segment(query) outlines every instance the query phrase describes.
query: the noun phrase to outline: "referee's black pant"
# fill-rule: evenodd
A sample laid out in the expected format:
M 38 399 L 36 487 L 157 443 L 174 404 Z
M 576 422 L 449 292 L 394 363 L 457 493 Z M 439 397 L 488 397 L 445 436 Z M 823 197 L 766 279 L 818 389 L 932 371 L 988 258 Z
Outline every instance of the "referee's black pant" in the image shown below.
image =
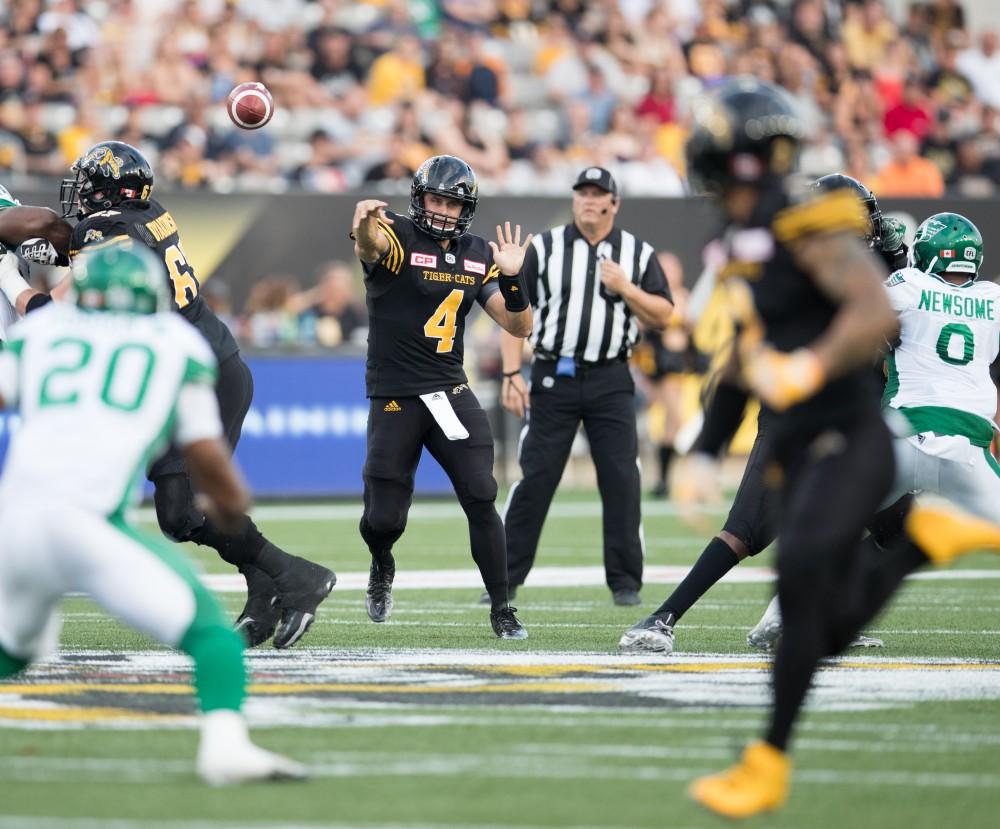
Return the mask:
M 507 547 L 508 581 L 511 586 L 522 585 L 534 562 L 540 535 L 553 495 L 562 476 L 579 423 L 584 425 L 596 470 L 603 511 L 603 545 L 606 580 L 612 591 L 641 588 L 644 554 L 640 522 L 640 475 L 637 456 L 637 435 L 633 381 L 626 362 L 575 366 L 575 376 L 556 376 L 556 362 L 536 360 L 531 373 L 530 412 L 520 443 L 519 458 L 523 477 L 510 490 L 505 518 Z

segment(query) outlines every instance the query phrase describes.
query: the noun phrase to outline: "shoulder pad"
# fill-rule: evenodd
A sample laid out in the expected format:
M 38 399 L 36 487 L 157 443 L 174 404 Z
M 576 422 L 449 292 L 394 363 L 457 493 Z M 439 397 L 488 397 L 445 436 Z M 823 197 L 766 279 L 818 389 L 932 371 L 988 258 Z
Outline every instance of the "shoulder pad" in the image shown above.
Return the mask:
M 862 237 L 869 224 L 864 205 L 854 194 L 847 190 L 836 190 L 828 192 L 816 192 L 813 197 L 791 205 L 779 211 L 773 222 L 773 230 L 779 241 L 785 243 L 816 234 L 828 234 L 842 232 L 850 232 Z

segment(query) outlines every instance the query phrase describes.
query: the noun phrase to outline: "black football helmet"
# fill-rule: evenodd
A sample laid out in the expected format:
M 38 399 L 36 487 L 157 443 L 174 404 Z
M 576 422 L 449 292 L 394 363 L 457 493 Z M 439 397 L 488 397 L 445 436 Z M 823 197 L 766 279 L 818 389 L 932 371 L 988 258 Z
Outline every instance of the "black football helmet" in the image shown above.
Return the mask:
M 140 151 L 127 143 L 116 141 L 108 141 L 94 145 L 70 167 L 76 178 L 62 180 L 59 197 L 63 207 L 62 217 L 67 217 L 75 214 L 80 216 L 114 207 L 125 201 L 148 199 L 152 190 L 154 178 L 152 167 Z
M 793 171 L 797 162 L 800 141 L 804 135 L 804 128 L 788 95 L 777 87 L 749 76 L 741 76 L 728 81 L 716 91 L 697 100 L 694 105 L 692 130 L 686 144 L 689 179 L 696 190 L 718 195 L 735 184 L 747 184 L 763 187 Z
M 471 225 L 478 201 L 478 185 L 476 175 L 468 164 L 461 159 L 450 155 L 439 155 L 428 159 L 420 165 L 413 178 L 409 215 L 422 230 L 437 239 L 455 239 L 465 234 Z M 464 206 L 457 220 L 444 214 L 426 210 L 422 196 L 426 193 L 432 193 L 461 201 Z
M 868 213 L 870 221 L 870 229 L 864 234 L 870 248 L 877 248 L 882 240 L 882 214 L 874 193 L 862 183 L 853 177 L 842 174 L 829 174 L 818 179 L 814 185 L 819 191 L 828 192 L 840 189 L 848 189 L 855 193 L 864 205 Z

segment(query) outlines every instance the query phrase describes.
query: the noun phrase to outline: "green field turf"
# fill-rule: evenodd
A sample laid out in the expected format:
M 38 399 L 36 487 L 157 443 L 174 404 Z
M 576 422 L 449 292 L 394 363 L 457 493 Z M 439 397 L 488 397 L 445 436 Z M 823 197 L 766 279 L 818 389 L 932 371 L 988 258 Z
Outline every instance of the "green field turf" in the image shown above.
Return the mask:
M 609 660 L 622 629 L 653 609 L 672 587 L 647 584 L 642 608 L 614 608 L 605 587 L 533 587 L 528 583 L 515 602 L 531 636 L 525 643 L 496 641 L 475 589 L 399 589 L 392 622 L 374 626 L 365 615 L 362 589 L 335 588 L 303 646 L 287 653 L 261 648 L 250 657 L 256 685 L 249 709 L 259 743 L 311 764 L 317 776 L 310 783 L 213 791 L 199 784 L 192 771 L 196 739 L 184 672 L 135 677 L 135 682 L 165 681 L 164 693 L 130 693 L 127 663 L 116 674 L 109 661 L 116 653 L 153 651 L 156 645 L 109 620 L 90 602 L 77 598 L 66 603 L 62 647 L 84 666 L 71 689 L 46 698 L 45 705 L 130 711 L 121 722 L 25 719 L 20 727 L 0 727 L 0 827 L 213 827 L 329 826 L 342 827 L 716 827 L 726 825 L 689 802 L 683 791 L 693 777 L 729 765 L 745 742 L 759 735 L 766 716 L 766 665 L 749 657 L 743 638 L 769 598 L 768 584 L 721 584 L 687 615 L 677 630 L 677 657 Z M 751 827 L 986 828 L 1000 826 L 1000 665 L 936 664 L 933 659 L 1000 661 L 1000 578 L 912 581 L 869 630 L 887 641 L 883 651 L 851 652 L 846 661 L 822 674 L 814 708 L 803 721 L 795 751 L 796 775 L 791 800 L 783 812 L 746 823 Z M 344 571 L 366 571 L 368 560 L 349 509 L 334 520 L 260 520 L 265 533 L 290 550 Z M 456 509 L 414 515 L 396 551 L 398 570 L 471 568 L 465 524 Z M 549 518 L 538 565 L 599 565 L 601 521 L 593 493 L 570 494 L 557 500 L 573 514 Z M 648 564 L 691 564 L 705 538 L 667 514 L 645 516 Z M 76 694 L 83 678 L 104 683 L 110 670 L 117 685 L 101 693 Z M 961 566 L 1000 573 L 1000 559 L 978 554 Z M 18 691 L 18 684 L 0 685 L 0 723 Z M 193 556 L 206 571 L 224 573 L 226 566 L 198 549 Z M 295 681 L 306 689 L 272 692 L 267 684 Z M 235 616 L 243 598 L 225 593 L 226 608 Z M 90 651 L 103 662 L 86 669 Z

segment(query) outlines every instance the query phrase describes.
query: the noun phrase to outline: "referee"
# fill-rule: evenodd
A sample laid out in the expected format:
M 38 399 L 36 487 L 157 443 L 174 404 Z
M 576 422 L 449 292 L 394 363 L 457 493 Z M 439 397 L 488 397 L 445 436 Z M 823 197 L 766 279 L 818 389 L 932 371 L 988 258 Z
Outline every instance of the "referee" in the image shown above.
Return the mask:
M 639 605 L 644 553 L 640 522 L 640 481 L 633 382 L 627 362 L 639 334 L 639 322 L 650 328 L 664 329 L 672 313 L 671 293 L 652 246 L 614 224 L 621 203 L 615 180 L 605 168 L 590 167 L 582 171 L 573 188 L 572 223 L 549 230 L 535 238 L 525 257 L 522 274 L 535 315 L 530 341 L 534 351 L 530 389 L 520 374 L 523 340 L 502 333 L 503 382 L 501 401 L 507 410 L 527 420 L 520 439 L 519 458 L 523 477 L 509 491 L 505 521 L 510 598 L 524 581 L 533 564 L 542 527 L 580 423 L 584 425 L 594 461 L 603 509 L 603 544 L 606 579 L 617 605 Z

